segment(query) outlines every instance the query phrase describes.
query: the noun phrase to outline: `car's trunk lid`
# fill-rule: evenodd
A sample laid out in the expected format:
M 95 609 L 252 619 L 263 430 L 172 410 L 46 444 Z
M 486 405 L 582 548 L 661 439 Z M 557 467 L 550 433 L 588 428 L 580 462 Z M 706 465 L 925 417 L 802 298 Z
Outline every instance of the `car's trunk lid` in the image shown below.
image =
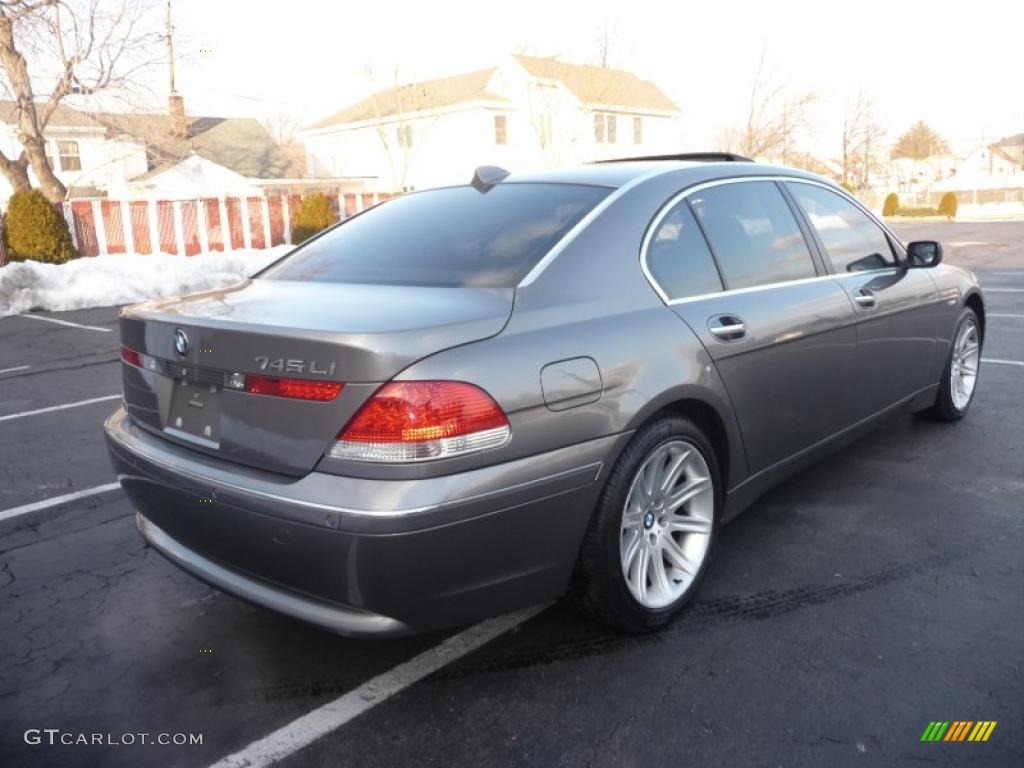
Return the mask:
M 344 424 L 375 389 L 415 361 L 441 350 L 496 335 L 504 326 L 512 309 L 513 289 L 442 288 L 363 284 L 317 283 L 255 279 L 230 288 L 128 307 L 121 313 L 122 344 L 146 356 L 146 367 L 124 366 L 125 403 L 134 421 L 165 437 L 219 457 L 278 472 L 300 475 L 312 469 Z M 253 394 L 230 387 L 232 373 L 345 383 L 335 400 L 321 402 Z M 188 343 L 183 356 L 175 346 L 182 335 Z

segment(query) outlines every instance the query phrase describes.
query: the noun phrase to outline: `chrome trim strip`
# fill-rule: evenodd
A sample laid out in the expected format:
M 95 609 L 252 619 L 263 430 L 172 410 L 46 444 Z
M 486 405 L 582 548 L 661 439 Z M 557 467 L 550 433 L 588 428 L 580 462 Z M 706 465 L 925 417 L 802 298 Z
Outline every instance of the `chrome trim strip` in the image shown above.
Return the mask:
M 118 440 L 118 445 L 129 452 L 176 474 L 184 475 L 190 479 L 215 488 L 222 488 L 242 494 L 301 507 L 343 514 L 377 516 L 399 516 L 434 510 L 442 505 L 434 505 L 396 510 L 377 511 L 354 509 L 318 503 L 292 497 L 283 496 L 242 486 L 193 472 L 127 445 Z M 118 474 L 118 480 L 131 476 Z
M 899 267 L 887 267 L 850 273 L 817 275 L 811 277 L 732 289 L 674 299 L 670 299 L 652 274 L 647 263 L 647 255 L 651 240 L 662 221 L 680 201 L 701 190 L 726 184 L 755 181 L 789 182 L 793 181 L 814 185 L 839 193 L 863 211 L 898 243 L 900 242 L 871 212 L 841 189 L 821 182 L 797 177 L 774 175 L 750 175 L 701 182 L 679 192 L 670 198 L 660 209 L 648 227 L 641 245 L 639 258 L 641 268 L 650 285 L 666 305 L 670 306 L 717 297 L 735 295 L 826 280 L 839 280 L 898 271 Z
M 491 497 L 529 488 L 549 481 L 559 479 L 568 475 L 577 474 L 584 474 L 592 470 L 594 474 L 588 482 L 596 482 L 603 468 L 603 462 L 595 462 L 590 464 L 574 468 L 533 480 L 525 481 L 521 483 L 454 500 L 445 504 L 463 503 L 477 501 Z M 558 491 L 554 495 L 572 490 L 567 488 L 566 491 Z
M 203 437 L 186 432 L 173 427 L 169 427 L 165 426 L 162 430 L 166 433 L 184 441 L 192 442 L 210 449 L 219 450 L 220 446 L 219 442 L 207 439 Z
M 366 636 L 392 636 L 411 632 L 411 628 L 401 621 L 368 611 L 313 600 L 253 579 L 208 560 L 176 540 L 141 514 L 136 512 L 135 520 L 137 529 L 146 541 L 165 557 L 184 570 L 217 588 L 267 608 L 322 627 L 343 635 Z
M 155 457 L 115 438 L 117 446 L 128 452 L 174 473 L 183 475 L 191 479 L 216 488 L 223 488 L 243 494 L 296 506 L 353 516 L 384 518 L 393 518 L 431 511 L 444 507 L 476 501 L 525 489 L 576 473 L 588 473 L 593 470 L 593 479 L 588 482 L 596 482 L 603 467 L 602 462 L 596 462 L 520 483 L 469 496 L 452 499 L 437 504 L 393 510 L 376 510 L 356 509 L 323 504 L 249 488 L 193 472 Z M 118 475 L 118 481 L 129 475 Z
M 521 288 L 531 285 L 566 247 L 599 216 L 609 207 L 626 193 L 640 184 L 646 181 L 678 168 L 674 167 L 666 167 L 638 176 L 614 190 L 592 209 L 553 246 L 545 255 L 522 279 L 516 287 Z
M 814 283 L 834 279 L 832 274 L 812 277 L 753 286 L 685 297 L 665 301 L 666 305 L 673 306 L 718 297 L 739 295 L 772 289 Z

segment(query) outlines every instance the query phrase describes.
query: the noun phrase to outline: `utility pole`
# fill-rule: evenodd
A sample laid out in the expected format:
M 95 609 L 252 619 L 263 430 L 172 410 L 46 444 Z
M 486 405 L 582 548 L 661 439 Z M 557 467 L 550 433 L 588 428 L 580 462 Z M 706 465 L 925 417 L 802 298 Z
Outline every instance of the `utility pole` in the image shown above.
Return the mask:
M 176 92 L 174 68 L 173 33 L 171 4 L 171 0 L 168 0 L 166 11 L 166 37 L 168 53 L 169 91 L 173 96 Z
M 178 138 L 184 139 L 188 137 L 188 130 L 189 122 L 185 113 L 184 99 L 176 90 L 174 67 L 173 34 L 173 29 L 171 11 L 171 0 L 168 0 L 166 18 L 166 36 L 168 52 L 168 66 L 169 86 L 168 105 L 171 128 L 171 133 Z

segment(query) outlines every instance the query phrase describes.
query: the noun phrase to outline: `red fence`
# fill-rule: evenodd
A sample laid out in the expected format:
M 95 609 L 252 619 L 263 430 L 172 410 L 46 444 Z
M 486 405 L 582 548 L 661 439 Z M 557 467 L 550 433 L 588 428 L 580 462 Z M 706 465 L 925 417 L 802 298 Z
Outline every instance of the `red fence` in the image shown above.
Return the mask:
M 94 256 L 101 253 L 144 254 L 159 252 L 191 256 L 202 252 L 247 249 L 262 249 L 291 242 L 291 221 L 301 201 L 300 195 L 237 198 L 233 197 L 190 200 L 75 200 L 63 204 L 63 213 L 69 224 L 75 244 L 82 256 Z M 346 218 L 386 199 L 391 195 L 374 193 L 348 193 L 330 196 L 333 210 L 341 218 Z

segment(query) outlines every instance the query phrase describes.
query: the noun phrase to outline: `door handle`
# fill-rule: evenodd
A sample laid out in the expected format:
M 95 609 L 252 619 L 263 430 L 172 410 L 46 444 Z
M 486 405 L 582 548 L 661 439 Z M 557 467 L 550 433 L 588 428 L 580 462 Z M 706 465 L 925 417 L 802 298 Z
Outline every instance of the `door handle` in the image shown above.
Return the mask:
M 872 292 L 862 289 L 852 296 L 854 301 L 859 307 L 870 308 L 876 306 L 876 298 Z
M 731 341 L 740 339 L 746 335 L 746 326 L 740 318 L 734 315 L 718 315 L 711 317 L 708 321 L 708 329 L 718 339 L 724 341 Z

